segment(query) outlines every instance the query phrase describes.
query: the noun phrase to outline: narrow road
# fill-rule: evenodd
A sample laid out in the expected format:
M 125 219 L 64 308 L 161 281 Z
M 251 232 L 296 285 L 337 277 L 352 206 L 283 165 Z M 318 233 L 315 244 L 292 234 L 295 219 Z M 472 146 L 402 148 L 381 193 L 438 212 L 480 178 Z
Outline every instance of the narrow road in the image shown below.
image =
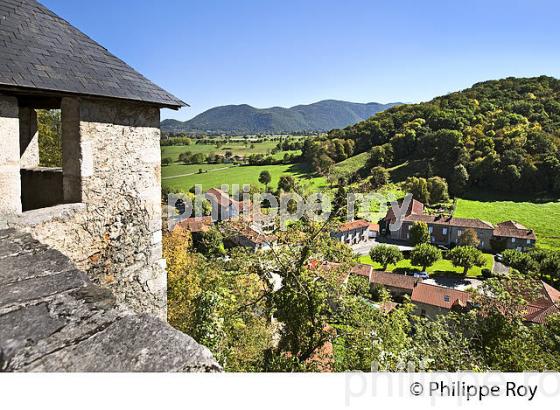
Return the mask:
M 164 177 L 162 177 L 162 180 L 172 179 L 181 177 L 190 176 L 197 174 L 199 174 L 199 172 L 191 172 L 191 173 L 176 175 Z M 233 167 L 231 166 L 227 167 L 225 167 L 213 169 L 205 170 L 207 171 L 202 173 L 211 172 L 225 170 Z

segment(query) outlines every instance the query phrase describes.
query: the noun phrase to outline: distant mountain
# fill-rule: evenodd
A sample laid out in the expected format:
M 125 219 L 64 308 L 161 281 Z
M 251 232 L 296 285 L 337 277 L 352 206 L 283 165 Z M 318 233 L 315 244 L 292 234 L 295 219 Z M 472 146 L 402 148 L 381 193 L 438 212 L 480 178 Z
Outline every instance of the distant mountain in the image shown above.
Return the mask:
M 290 108 L 276 107 L 260 109 L 244 104 L 221 106 L 210 109 L 185 122 L 174 120 L 164 120 L 161 124 L 161 130 L 168 132 L 204 132 L 211 133 L 244 134 L 319 131 L 326 131 L 336 128 L 342 128 L 364 120 L 379 112 L 387 109 L 400 103 L 381 104 L 377 103 L 356 103 L 333 100 L 326 100 L 307 105 L 298 105 Z

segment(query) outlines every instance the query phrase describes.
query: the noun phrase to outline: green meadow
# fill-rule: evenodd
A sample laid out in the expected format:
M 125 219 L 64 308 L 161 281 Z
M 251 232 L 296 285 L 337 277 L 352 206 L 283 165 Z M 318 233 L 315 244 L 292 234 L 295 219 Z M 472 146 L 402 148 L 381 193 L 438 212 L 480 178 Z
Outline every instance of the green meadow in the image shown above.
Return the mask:
M 560 202 L 526 202 L 504 201 L 490 201 L 486 202 L 481 200 L 459 199 L 456 208 L 454 215 L 458 217 L 478 218 L 494 224 L 500 222 L 510 220 L 514 220 L 524 225 L 530 229 L 534 229 L 537 236 L 537 243 L 539 247 L 552 248 L 560 249 Z
M 431 266 L 427 268 L 427 272 L 432 275 L 461 275 L 464 269 L 460 267 L 454 267 L 450 260 L 442 259 Z M 421 267 L 413 266 L 411 263 L 410 259 L 404 259 L 395 265 L 389 265 L 387 269 L 388 271 L 407 272 L 421 271 Z M 484 253 L 485 264 L 481 267 L 474 267 L 469 270 L 466 277 L 476 277 L 481 276 L 481 270 L 485 268 L 492 269 L 493 265 L 493 255 Z M 377 263 L 372 261 L 370 257 L 367 254 L 366 256 L 362 256 L 357 260 L 361 263 L 371 265 L 377 270 L 381 270 L 382 266 Z

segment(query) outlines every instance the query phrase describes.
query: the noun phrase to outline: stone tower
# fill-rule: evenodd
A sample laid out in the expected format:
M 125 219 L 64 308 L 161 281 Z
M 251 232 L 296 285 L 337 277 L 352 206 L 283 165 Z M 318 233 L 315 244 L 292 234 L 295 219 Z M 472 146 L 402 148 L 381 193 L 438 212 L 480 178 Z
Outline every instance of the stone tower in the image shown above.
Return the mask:
M 66 255 L 95 282 L 111 289 L 119 303 L 139 313 L 149 313 L 166 318 L 166 277 L 161 245 L 160 134 L 160 107 L 178 109 L 185 104 L 150 81 L 64 20 L 33 0 L 2 0 L 0 34 L 0 228 L 15 228 L 30 233 L 34 238 Z M 58 109 L 61 117 L 62 163 L 60 168 L 39 168 L 39 149 L 37 129 L 37 109 Z

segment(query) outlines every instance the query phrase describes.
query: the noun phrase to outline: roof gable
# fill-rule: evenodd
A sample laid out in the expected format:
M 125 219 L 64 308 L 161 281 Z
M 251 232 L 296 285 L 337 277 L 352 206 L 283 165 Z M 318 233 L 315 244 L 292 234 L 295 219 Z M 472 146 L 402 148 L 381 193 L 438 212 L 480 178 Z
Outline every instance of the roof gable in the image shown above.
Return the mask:
M 454 289 L 423 283 L 418 283 L 414 289 L 411 298 L 412 302 L 418 302 L 447 309 L 450 309 L 455 306 L 465 307 L 470 300 L 470 294 L 466 292 Z
M 178 108 L 186 104 L 150 81 L 107 50 L 64 20 L 34 0 L 2 0 L 0 14 L 0 88 L 8 89 L 15 88 L 31 89 L 130 100 L 153 104 L 164 107 Z

